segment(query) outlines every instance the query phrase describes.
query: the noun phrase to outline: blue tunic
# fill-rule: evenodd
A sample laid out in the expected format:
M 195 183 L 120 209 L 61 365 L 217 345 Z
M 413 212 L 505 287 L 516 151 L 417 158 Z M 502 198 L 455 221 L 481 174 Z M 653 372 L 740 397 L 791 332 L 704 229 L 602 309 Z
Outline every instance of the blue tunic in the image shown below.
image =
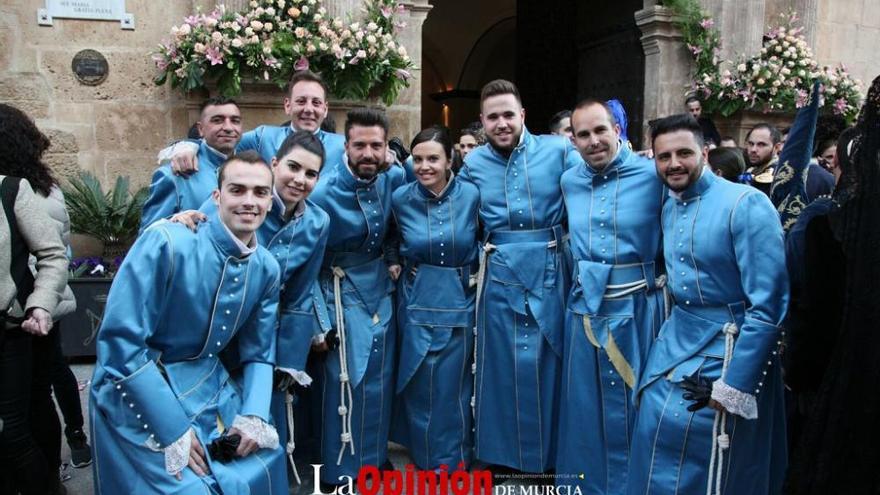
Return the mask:
M 241 140 L 237 146 L 235 151 L 257 150 L 269 165 L 284 141 L 295 130 L 289 125 L 285 126 L 263 125 L 243 134 Z M 325 164 L 337 165 L 342 162 L 345 154 L 344 147 L 345 139 L 342 135 L 326 132 L 319 129 L 315 134 L 323 144 L 325 151 Z
M 97 340 L 97 361 L 92 382 L 90 412 L 95 455 L 94 476 L 97 493 L 115 494 L 126 493 L 286 493 L 287 481 L 282 449 L 259 451 L 225 465 L 208 459 L 211 475 L 199 478 L 189 469 L 183 469 L 181 482 L 166 472 L 163 448 L 178 440 L 191 427 L 204 447 L 231 425 L 236 415 L 252 415 L 268 422 L 275 351 L 275 335 L 279 266 L 263 248 L 243 258 L 231 235 L 216 216 L 212 216 L 196 234 L 179 224 L 158 222 L 144 232 L 130 250 L 113 283 Z M 233 382 L 220 360 L 220 352 L 236 351 L 241 365 L 241 382 Z
M 321 400 L 322 433 L 321 438 L 322 482 L 338 484 L 340 475 L 355 476 L 362 465 L 381 465 L 386 460 L 394 377 L 396 337 L 392 305 L 393 283 L 388 275 L 386 262 L 396 262 L 397 249 L 390 233 L 392 192 L 404 182 L 403 169 L 394 166 L 370 181 L 358 180 L 343 161 L 330 169 L 312 193 L 311 199 L 330 215 L 330 232 L 319 281 L 332 326 L 344 340 L 338 349 L 326 354 L 317 379 Z M 336 284 L 339 284 L 341 305 L 339 312 L 344 322 L 344 333 L 337 323 Z
M 480 193 L 480 217 L 490 252 L 486 266 L 483 290 L 477 310 L 477 336 L 475 434 L 476 458 L 491 464 L 499 464 L 529 472 L 543 472 L 554 466 L 557 409 L 562 350 L 565 301 L 569 286 L 568 245 L 562 226 L 565 212 L 559 180 L 566 168 L 584 163 L 570 142 L 560 136 L 534 136 L 524 129 L 521 142 L 506 159 L 489 145 L 479 147 L 469 154 L 460 175 L 461 180 L 476 185 Z
M 398 189 L 393 196 L 393 209 L 402 237 L 400 253 L 405 260 L 398 291 L 398 321 L 401 345 L 397 378 L 399 417 L 404 423 L 404 443 L 416 465 L 423 469 L 439 469 L 440 465 L 455 466 L 460 462 L 470 463 L 472 455 L 472 412 L 470 402 L 473 389 L 472 361 L 475 287 L 471 283 L 471 275 L 476 275 L 478 255 L 478 221 L 479 193 L 476 188 L 453 177 L 445 190 L 438 197 L 418 183 L 410 183 Z
M 638 388 L 639 407 L 630 458 L 630 494 L 706 494 L 709 472 L 721 470 L 721 494 L 780 494 L 786 462 L 786 445 L 782 388 L 778 350 L 782 340 L 780 326 L 788 305 L 788 281 L 783 254 L 783 234 L 778 215 L 767 197 L 755 188 L 725 181 L 704 168 L 700 179 L 678 198 L 668 197 L 663 208 L 664 258 L 675 305 L 652 348 Z M 680 384 L 685 376 L 698 375 L 714 383 L 713 395 L 730 413 L 723 415 L 730 446 L 714 459 L 723 461 L 722 466 L 711 466 L 715 411 L 707 407 L 690 413 Z M 730 360 L 726 372 L 722 373 L 724 361 Z
M 626 494 L 627 470 L 635 412 L 633 401 L 635 383 L 665 316 L 663 292 L 657 288 L 665 283 L 656 264 L 661 254 L 660 216 L 664 197 L 664 188 L 658 179 L 653 162 L 633 152 L 622 142 L 617 157 L 600 172 L 585 164 L 571 169 L 562 176 L 562 186 L 568 214 L 575 273 L 568 306 L 561 389 L 561 402 L 556 474 L 584 474 L 584 478 L 558 478 L 559 485 L 578 484 L 584 494 Z
M 225 155 L 207 145 L 203 138 L 199 143 L 198 158 L 200 167 L 198 172 L 188 176 L 179 176 L 174 174 L 169 163 L 163 165 L 156 169 L 153 176 L 149 194 L 144 204 L 140 228 L 141 232 L 154 222 L 160 219 L 167 218 L 176 213 L 187 210 L 197 210 L 218 186 L 217 172 L 221 164 L 227 159 Z

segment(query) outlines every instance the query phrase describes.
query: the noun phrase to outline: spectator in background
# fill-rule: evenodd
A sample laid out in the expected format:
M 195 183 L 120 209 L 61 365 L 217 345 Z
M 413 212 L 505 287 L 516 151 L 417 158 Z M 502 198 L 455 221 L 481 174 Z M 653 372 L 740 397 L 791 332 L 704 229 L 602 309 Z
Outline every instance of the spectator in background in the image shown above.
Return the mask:
M 471 126 L 469 126 L 461 130 L 461 134 L 459 140 L 459 151 L 461 155 L 461 159 L 464 160 L 468 154 L 481 144 L 479 133 L 477 129 Z
M 748 161 L 747 171 L 752 177 L 744 181 L 763 192 L 769 196 L 778 154 L 782 148 L 782 135 L 777 128 L 767 123 L 759 123 L 750 130 L 746 137 L 746 149 Z
M 745 172 L 745 162 L 741 151 L 737 148 L 718 147 L 708 151 L 708 162 L 713 172 L 727 180 L 733 182 L 740 182 L 740 176 Z
M 706 145 L 710 148 L 720 145 L 721 141 L 720 135 L 713 121 L 707 116 L 702 116 L 702 106 L 701 101 L 696 95 L 691 95 L 686 98 L 685 103 L 687 107 L 687 111 L 694 117 L 700 125 L 705 139 Z
M 837 146 L 836 139 L 828 138 L 820 142 L 818 142 L 814 152 L 814 156 L 819 166 L 832 173 L 833 171 Z
M 325 116 L 323 121 L 320 126 L 321 130 L 328 133 L 336 133 L 336 129 L 337 125 L 335 120 L 332 115 L 328 112 Z
M 722 137 L 720 142 L 719 147 L 740 148 L 735 138 L 731 136 L 727 135 Z
M 27 494 L 66 493 L 58 477 L 60 450 L 60 426 L 49 391 L 52 345 L 46 337 L 52 326 L 52 315 L 56 310 L 67 280 L 67 256 L 55 223 L 42 206 L 29 181 L 4 175 L 11 171 L 25 172 L 36 165 L 45 168 L 40 159 L 51 143 L 26 115 L 14 107 L 0 104 L 0 154 L 4 160 L 4 172 L 0 173 L 0 194 L 2 198 L 0 262 L 0 385 L 0 418 L 3 422 L 3 432 L 0 436 L 0 489 Z M 48 192 L 52 181 L 44 175 L 36 185 Z M 31 254 L 36 257 L 36 275 L 29 270 L 28 259 Z
M 563 136 L 568 138 L 572 137 L 571 114 L 573 113 L 569 110 L 562 110 L 553 115 L 550 120 L 549 125 L 549 129 L 551 134 Z

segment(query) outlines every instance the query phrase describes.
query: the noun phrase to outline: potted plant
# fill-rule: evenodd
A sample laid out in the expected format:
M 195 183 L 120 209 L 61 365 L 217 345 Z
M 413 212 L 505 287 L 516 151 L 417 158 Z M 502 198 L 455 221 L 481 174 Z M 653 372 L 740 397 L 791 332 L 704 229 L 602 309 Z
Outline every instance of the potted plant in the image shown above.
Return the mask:
M 129 191 L 129 177 L 118 177 L 112 190 L 105 193 L 98 179 L 88 172 L 81 172 L 79 176 L 72 178 L 63 189 L 71 226 L 71 233 L 89 236 L 103 243 L 102 255 L 108 259 L 123 256 L 137 235 L 144 201 L 148 193 L 147 188 L 141 188 L 133 194 Z
M 69 276 L 68 283 L 74 293 L 77 303 L 76 311 L 65 317 L 65 327 L 61 337 L 64 355 L 70 357 L 88 357 L 95 356 L 95 338 L 102 322 L 103 314 L 112 280 L 122 261 L 122 257 L 107 259 L 100 257 L 79 257 L 72 260 L 69 266 Z

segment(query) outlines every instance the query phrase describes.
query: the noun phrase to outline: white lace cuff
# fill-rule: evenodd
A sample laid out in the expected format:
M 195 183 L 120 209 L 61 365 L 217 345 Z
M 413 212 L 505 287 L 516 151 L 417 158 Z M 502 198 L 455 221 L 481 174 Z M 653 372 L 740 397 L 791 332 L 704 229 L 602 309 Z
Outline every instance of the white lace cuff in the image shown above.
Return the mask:
M 158 154 L 157 159 L 159 163 L 170 160 L 176 155 L 183 153 L 192 153 L 193 155 L 197 155 L 199 148 L 199 144 L 187 140 L 183 140 L 176 143 L 161 150 Z
M 275 369 L 285 373 L 293 379 L 297 383 L 302 386 L 308 386 L 312 383 L 312 379 L 306 372 L 290 368 L 278 367 Z
M 234 419 L 233 424 L 230 426 L 237 429 L 257 443 L 260 448 L 276 449 L 279 445 L 279 439 L 278 434 L 274 427 L 255 416 L 243 416 L 237 415 Z
M 711 397 L 730 413 L 740 416 L 746 419 L 756 419 L 758 415 L 756 397 L 750 394 L 742 392 L 725 383 L 722 379 L 714 381 Z
M 157 443 L 150 437 L 147 442 L 147 447 L 155 451 L 164 451 L 166 472 L 172 475 L 176 475 L 188 465 L 193 433 L 194 433 L 191 427 L 179 438 L 173 443 L 163 449 L 159 449 Z
M 323 343 L 326 339 L 326 333 L 322 332 L 314 335 L 311 340 L 311 344 L 314 345 Z

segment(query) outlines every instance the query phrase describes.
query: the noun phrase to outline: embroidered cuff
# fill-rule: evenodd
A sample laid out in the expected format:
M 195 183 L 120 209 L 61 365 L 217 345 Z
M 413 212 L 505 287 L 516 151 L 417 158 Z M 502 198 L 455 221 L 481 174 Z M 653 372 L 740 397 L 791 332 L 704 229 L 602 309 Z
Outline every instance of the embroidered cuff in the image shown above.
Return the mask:
M 305 372 L 294 369 L 281 367 L 276 367 L 276 370 L 280 371 L 286 374 L 291 378 L 298 384 L 302 386 L 309 386 L 312 382 L 311 377 Z
M 165 148 L 160 151 L 157 157 L 158 162 L 160 163 L 171 160 L 175 156 L 182 153 L 192 153 L 194 156 L 198 154 L 199 144 L 191 141 L 183 140 L 175 143 L 170 146 Z
M 254 440 L 260 448 L 276 449 L 279 445 L 279 439 L 278 434 L 274 427 L 255 416 L 243 416 L 237 415 L 234 419 L 233 423 L 231 427 L 237 429 L 247 436 Z
M 156 446 L 158 445 L 153 438 L 149 438 L 147 442 L 147 447 L 155 451 L 164 451 L 166 472 L 172 475 L 175 475 L 184 469 L 188 464 L 193 432 L 191 427 L 179 438 L 170 445 L 161 450 Z
M 710 397 L 717 402 L 730 413 L 740 416 L 746 419 L 756 419 L 758 416 L 756 396 L 742 392 L 726 384 L 723 380 L 719 379 L 713 383 L 713 389 Z

